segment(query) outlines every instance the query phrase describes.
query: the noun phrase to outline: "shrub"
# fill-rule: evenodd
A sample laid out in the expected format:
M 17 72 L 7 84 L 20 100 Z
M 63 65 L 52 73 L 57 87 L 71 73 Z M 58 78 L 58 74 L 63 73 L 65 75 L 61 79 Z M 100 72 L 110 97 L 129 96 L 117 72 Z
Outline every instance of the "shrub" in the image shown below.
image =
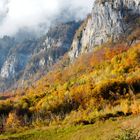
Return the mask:
M 140 77 L 138 75 L 137 77 L 133 77 L 133 78 L 127 80 L 127 82 L 129 85 L 129 86 L 133 88 L 135 92 L 139 92 L 140 90 Z
M 10 112 L 6 121 L 6 129 L 9 129 L 7 130 L 11 129 L 15 129 L 21 127 L 21 122 L 19 118 L 16 114 L 15 112 L 11 112 L 11 114 Z
M 103 81 L 98 84 L 97 85 L 94 90 L 93 93 L 94 91 L 95 95 L 98 95 L 104 98 L 105 99 L 112 99 L 116 98 L 115 95 L 116 97 L 118 92 L 120 96 L 121 95 L 124 95 L 128 92 L 129 88 L 126 82 L 122 80 L 123 81 L 119 80 L 106 80 L 108 81 Z M 112 94 L 113 93 L 115 94 Z
M 127 130 L 123 130 L 123 133 L 116 137 L 111 140 L 139 140 L 140 138 L 138 134 L 138 131 L 137 131 L 133 129 L 125 129 Z

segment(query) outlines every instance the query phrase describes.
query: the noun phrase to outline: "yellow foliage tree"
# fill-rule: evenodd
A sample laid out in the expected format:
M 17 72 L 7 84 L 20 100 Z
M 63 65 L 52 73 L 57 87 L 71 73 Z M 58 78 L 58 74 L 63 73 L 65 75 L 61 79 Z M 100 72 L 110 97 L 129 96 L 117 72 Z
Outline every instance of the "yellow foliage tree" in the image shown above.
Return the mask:
M 6 121 L 6 127 L 9 128 L 19 128 L 21 126 L 21 122 L 15 112 L 11 112 L 11 114 L 10 112 Z

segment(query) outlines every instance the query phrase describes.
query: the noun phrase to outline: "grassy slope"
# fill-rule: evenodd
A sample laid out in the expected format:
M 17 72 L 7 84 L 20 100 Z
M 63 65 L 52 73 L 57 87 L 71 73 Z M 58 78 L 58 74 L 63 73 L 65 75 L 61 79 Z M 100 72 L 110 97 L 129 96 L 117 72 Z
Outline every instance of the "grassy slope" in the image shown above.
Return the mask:
M 139 128 L 139 116 L 130 116 L 132 117 L 123 118 L 119 118 L 115 120 L 113 119 L 108 120 L 104 122 L 98 122 L 92 125 L 84 125 L 62 127 L 52 127 L 48 129 L 49 128 L 42 128 L 25 131 L 26 132 L 11 135 L 9 134 L 0 136 L 0 140 L 110 140 L 115 136 L 119 134 L 123 128 L 133 128 L 137 127 L 138 130 Z

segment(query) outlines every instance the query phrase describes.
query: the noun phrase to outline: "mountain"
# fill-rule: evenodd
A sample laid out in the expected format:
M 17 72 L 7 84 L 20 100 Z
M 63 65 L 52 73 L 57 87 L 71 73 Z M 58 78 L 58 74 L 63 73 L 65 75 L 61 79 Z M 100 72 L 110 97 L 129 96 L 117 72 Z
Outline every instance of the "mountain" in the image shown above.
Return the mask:
M 7 36 L 4 36 L 4 37 L 0 39 L 0 68 L 1 70 L 2 66 L 6 59 L 6 57 L 8 54 L 10 49 L 14 47 L 15 45 L 16 44 L 14 39 Z
M 70 58 L 73 59 L 79 55 L 80 54 L 91 51 L 97 46 L 98 46 L 109 41 L 116 42 L 120 41 L 118 40 L 126 39 L 129 34 L 131 34 L 134 29 L 139 28 L 140 12 L 140 1 L 138 0 L 95 0 L 92 11 L 91 15 L 88 17 L 79 30 L 78 30 L 76 35 L 72 44 L 71 50 L 69 53 Z
M 78 28 L 80 26 L 80 22 L 70 22 L 68 23 L 60 23 L 57 25 L 53 27 L 51 27 L 47 34 L 39 38 L 25 38 L 23 41 L 19 36 L 13 40 L 9 37 L 4 37 L 4 38 L 0 40 L 1 49 L 0 50 L 1 57 L 0 68 L 0 89 L 1 91 L 6 89 L 12 85 L 13 86 L 15 82 L 17 87 L 17 81 L 20 79 L 24 81 L 26 78 L 26 80 L 30 78 L 36 73 L 38 72 L 43 73 L 44 71 L 47 72 L 56 61 L 68 51 L 71 45 L 75 32 Z
M 0 87 L 1 91 L 6 89 L 11 86 L 15 87 L 24 85 L 25 81 L 31 81 L 30 83 L 37 80 L 50 71 L 52 67 L 59 59 L 63 58 L 64 54 L 67 54 L 71 61 L 75 60 L 79 55 L 84 54 L 93 50 L 97 47 L 105 43 L 110 43 L 114 44 L 120 42 L 124 42 L 129 45 L 135 43 L 139 40 L 140 32 L 140 0 L 95 0 L 92 11 L 83 22 L 77 22 L 75 21 L 67 23 L 60 23 L 58 22 L 49 29 L 46 35 L 36 38 L 35 35 L 31 35 L 30 33 L 22 31 L 18 33 L 15 37 L 15 39 L 11 39 L 7 37 L 1 39 L 1 45 L 3 49 L 0 50 L 1 55 L 0 70 Z
M 75 21 L 67 23 L 61 23 L 51 27 L 47 33 L 39 38 L 29 38 L 21 39 L 6 37 L 0 39 L 1 62 L 0 85 L 1 90 L 12 88 L 0 96 L 0 133 L 1 131 L 0 139 L 36 139 L 40 140 L 53 139 L 63 139 L 67 140 L 72 139 L 79 139 L 123 140 L 139 140 L 140 124 L 139 126 L 140 103 L 140 0 L 94 0 L 92 13 L 88 15 L 84 21 L 80 22 Z

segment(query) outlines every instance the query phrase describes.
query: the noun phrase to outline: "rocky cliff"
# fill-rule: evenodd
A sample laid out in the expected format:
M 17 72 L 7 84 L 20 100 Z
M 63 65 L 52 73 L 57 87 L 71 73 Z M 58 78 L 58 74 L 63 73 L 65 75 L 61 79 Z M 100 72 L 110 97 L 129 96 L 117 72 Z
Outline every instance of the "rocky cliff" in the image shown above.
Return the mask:
M 119 40 L 122 36 L 129 34 L 133 29 L 133 24 L 135 28 L 135 20 L 140 17 L 140 0 L 95 0 L 92 11 L 91 16 L 88 17 L 87 21 L 83 23 L 83 27 L 79 29 L 79 30 L 75 36 L 69 55 L 72 60 L 80 54 L 90 51 L 96 46 L 98 46 L 110 40 L 115 41 Z

